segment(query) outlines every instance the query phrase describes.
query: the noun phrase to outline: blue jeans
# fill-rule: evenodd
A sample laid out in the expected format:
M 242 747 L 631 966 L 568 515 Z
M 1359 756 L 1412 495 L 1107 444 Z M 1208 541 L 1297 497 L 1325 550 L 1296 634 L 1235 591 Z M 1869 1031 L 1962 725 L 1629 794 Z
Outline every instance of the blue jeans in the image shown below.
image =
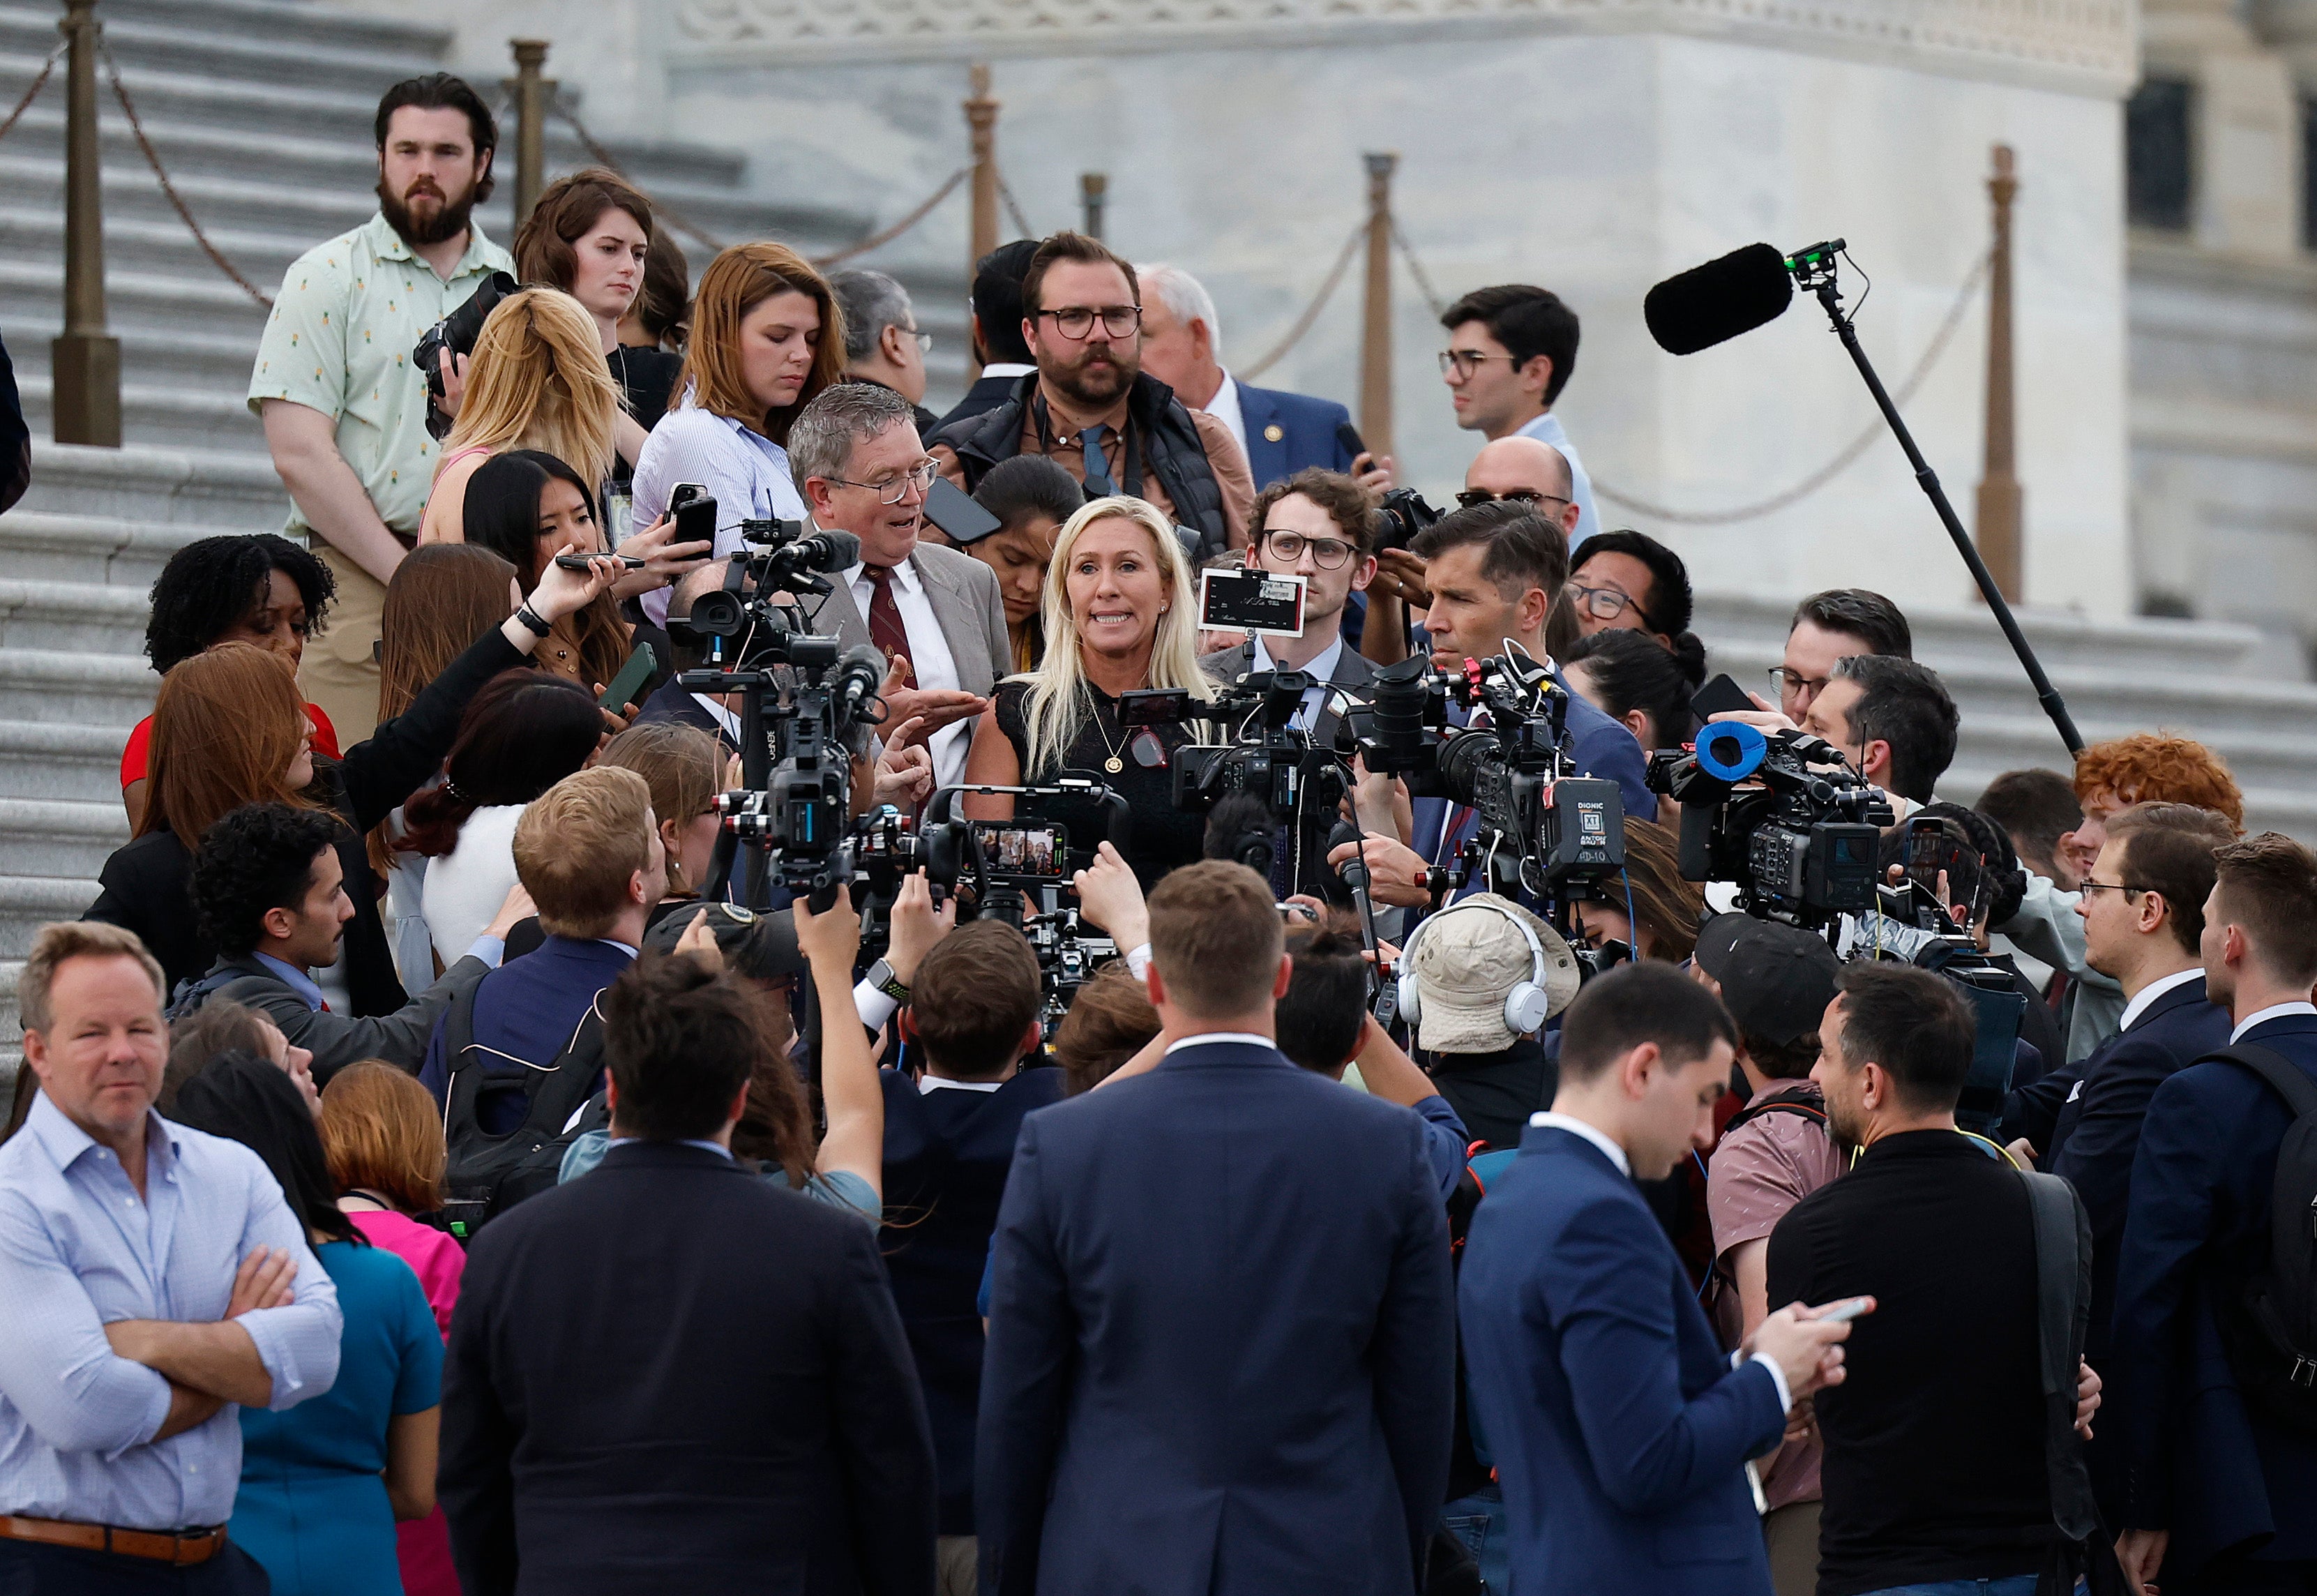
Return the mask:
M 1491 1596 L 1502 1596 L 1510 1590 L 1509 1528 L 1500 1485 L 1492 1482 L 1468 1496 L 1448 1502 L 1443 1511 L 1445 1528 L 1465 1544 L 1477 1560 L 1485 1590 Z
M 1887 1588 L 1870 1596 L 2034 1596 L 2038 1579 L 2037 1575 L 2027 1574 L 1996 1579 L 1968 1579 L 1934 1582 Z

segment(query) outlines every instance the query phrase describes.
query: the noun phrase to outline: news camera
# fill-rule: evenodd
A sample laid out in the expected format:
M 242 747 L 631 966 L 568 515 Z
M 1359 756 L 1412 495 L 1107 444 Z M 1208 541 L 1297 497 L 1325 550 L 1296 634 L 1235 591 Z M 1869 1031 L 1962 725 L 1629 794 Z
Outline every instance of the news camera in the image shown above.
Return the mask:
M 1747 722 L 1709 722 L 1692 747 L 1659 749 L 1651 758 L 1646 785 L 1683 806 L 1678 856 L 1685 880 L 1733 883 L 1741 911 L 1820 931 L 1842 915 L 1874 910 L 1881 829 L 1893 822 L 1887 796 L 1846 766 L 1841 753 L 1825 740 L 1789 728 L 1768 736 Z
M 1580 774 L 1569 749 L 1566 722 L 1569 696 L 1543 665 L 1507 650 L 1487 660 L 1468 660 L 1462 674 L 1441 673 L 1417 657 L 1379 671 L 1365 708 L 1346 718 L 1346 733 L 1368 772 L 1403 776 L 1413 794 L 1441 797 L 1473 808 L 1479 822 L 1461 865 L 1484 869 L 1489 890 L 1560 901 L 1587 894 L 1624 870 L 1624 809 L 1616 784 Z M 1463 727 L 1447 723 L 1452 702 L 1472 713 Z

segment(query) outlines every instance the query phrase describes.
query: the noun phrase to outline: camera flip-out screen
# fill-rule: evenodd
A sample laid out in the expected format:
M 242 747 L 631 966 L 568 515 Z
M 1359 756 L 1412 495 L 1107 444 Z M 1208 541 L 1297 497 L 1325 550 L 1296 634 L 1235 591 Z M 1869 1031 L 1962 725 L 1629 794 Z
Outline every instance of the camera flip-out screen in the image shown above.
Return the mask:
M 1268 635 L 1302 636 L 1307 580 L 1299 575 L 1263 571 L 1212 569 L 1202 573 L 1200 626 L 1204 630 L 1245 632 Z

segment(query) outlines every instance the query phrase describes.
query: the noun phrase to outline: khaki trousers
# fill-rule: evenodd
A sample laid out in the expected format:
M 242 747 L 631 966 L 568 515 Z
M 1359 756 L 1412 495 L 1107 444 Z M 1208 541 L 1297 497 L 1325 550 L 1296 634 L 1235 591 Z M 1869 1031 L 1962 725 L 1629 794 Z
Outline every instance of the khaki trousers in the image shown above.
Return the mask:
M 299 684 L 308 701 L 318 704 L 332 722 L 342 751 L 370 736 L 377 722 L 380 672 L 374 650 L 380 638 L 385 587 L 350 557 L 313 533 L 309 545 L 335 578 L 336 595 L 322 630 L 308 641 L 299 672 Z
M 1788 1503 L 1769 1512 L 1762 1520 L 1775 1596 L 1814 1596 L 1817 1586 L 1821 1502 L 1813 1500 Z

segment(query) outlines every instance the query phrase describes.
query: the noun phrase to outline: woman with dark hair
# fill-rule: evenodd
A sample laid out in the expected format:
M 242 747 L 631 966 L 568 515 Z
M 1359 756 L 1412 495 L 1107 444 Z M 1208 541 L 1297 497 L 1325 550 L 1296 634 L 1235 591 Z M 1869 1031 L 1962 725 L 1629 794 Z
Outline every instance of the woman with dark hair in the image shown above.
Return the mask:
M 609 366 L 622 388 L 627 417 L 621 426 L 620 453 L 632 462 L 649 430 L 664 413 L 682 357 L 653 347 L 631 347 L 620 342 L 620 322 L 635 307 L 649 279 L 649 255 L 661 248 L 649 201 L 616 174 L 604 167 L 588 167 L 556 180 L 541 192 L 514 240 L 517 275 L 526 283 L 550 285 L 568 293 L 595 318 Z
M 1702 644 L 1690 653 L 1670 652 L 1651 634 L 1629 629 L 1612 629 L 1578 637 L 1555 657 L 1563 667 L 1570 688 L 1631 731 L 1645 756 L 1660 748 L 1677 747 L 1691 740 L 1696 722 L 1689 703 L 1704 681 L 1704 658 Z M 1669 826 L 1678 824 L 1679 806 L 1669 797 L 1659 795 L 1656 820 Z M 1681 637 L 1695 644 L 1695 636 L 1684 632 Z
M 1625 870 L 1599 887 L 1600 901 L 1577 902 L 1575 911 L 1585 946 L 1597 949 L 1612 941 L 1624 944 L 1634 958 L 1678 963 L 1692 956 L 1704 911 L 1702 887 L 1681 877 L 1676 834 L 1661 825 L 1627 816 L 1625 823 Z
M 155 1098 L 155 1108 L 167 1117 L 173 1115 L 176 1098 L 183 1085 L 217 1058 L 229 1052 L 240 1052 L 266 1059 L 290 1077 L 313 1116 L 319 1116 L 319 1096 L 311 1073 L 312 1052 L 291 1045 L 279 1027 L 266 1014 L 228 999 L 212 998 L 169 1026 L 169 1052 L 161 1090 Z
M 1084 490 L 1058 462 L 1044 455 L 1023 454 L 994 465 L 972 494 L 976 501 L 999 522 L 998 529 L 962 546 L 963 551 L 990 566 L 998 578 L 1016 672 L 1034 672 L 1044 651 L 1041 612 L 1047 571 L 1060 529 L 1085 502 Z
M 272 1170 L 335 1287 L 344 1322 L 338 1373 L 329 1390 L 282 1412 L 242 1408 L 243 1467 L 228 1533 L 265 1568 L 278 1596 L 400 1596 L 395 1523 L 433 1512 L 443 1345 L 425 1293 L 408 1265 L 393 1253 L 370 1246 L 337 1203 L 320 1136 L 302 1098 L 280 1069 L 246 1053 L 228 1052 L 183 1085 L 174 1117 L 182 1124 L 250 1146 Z
M 593 695 L 564 677 L 535 669 L 507 672 L 484 687 L 470 704 L 444 766 L 447 780 L 408 799 L 396 849 L 429 858 L 420 904 L 437 955 L 446 966 L 459 957 L 494 919 L 517 878 L 511 845 L 524 808 L 548 788 L 590 763 L 603 740 L 604 721 Z
M 688 258 L 668 229 L 656 229 L 646 262 L 642 286 L 631 308 L 619 324 L 618 332 L 622 348 L 664 351 L 681 358 L 689 341 L 692 309 L 692 280 Z
M 440 770 L 470 701 L 484 684 L 505 670 L 523 667 L 553 623 L 608 589 L 618 567 L 602 560 L 582 573 L 550 564 L 523 606 L 478 638 L 396 719 L 335 760 L 314 758 L 309 722 L 286 661 L 251 644 L 229 641 L 183 661 L 165 677 L 154 713 L 150 798 L 134 838 L 110 856 L 99 875 L 103 892 L 85 916 L 135 930 L 163 966 L 169 985 L 204 975 L 219 957 L 191 913 L 189 880 L 193 852 L 210 823 L 233 809 L 270 801 L 335 812 L 346 825 L 339 850 L 354 910 L 340 962 L 319 974 L 334 1011 L 364 1017 L 392 1013 L 407 1000 L 388 949 L 362 837 Z
M 219 535 L 187 544 L 173 554 L 152 585 L 145 650 L 156 672 L 164 676 L 182 660 L 226 641 L 246 641 L 282 655 L 296 668 L 309 636 L 322 623 L 335 593 L 335 582 L 327 567 L 309 551 L 273 533 Z M 133 831 L 139 826 L 146 802 L 152 718 L 148 715 L 132 729 L 120 767 L 123 800 Z M 306 704 L 317 750 L 334 759 L 340 753 L 334 727 L 318 705 Z
M 561 553 L 596 553 L 604 547 L 594 492 L 569 464 L 542 451 L 517 450 L 494 456 L 475 471 L 466 487 L 465 531 L 467 543 L 491 550 L 511 563 L 520 582 L 529 585 Z M 536 663 L 599 693 L 614 679 L 631 650 L 634 629 L 622 618 L 617 600 L 606 593 L 560 623 L 537 652 Z M 658 650 L 664 660 L 669 650 L 663 644 Z

